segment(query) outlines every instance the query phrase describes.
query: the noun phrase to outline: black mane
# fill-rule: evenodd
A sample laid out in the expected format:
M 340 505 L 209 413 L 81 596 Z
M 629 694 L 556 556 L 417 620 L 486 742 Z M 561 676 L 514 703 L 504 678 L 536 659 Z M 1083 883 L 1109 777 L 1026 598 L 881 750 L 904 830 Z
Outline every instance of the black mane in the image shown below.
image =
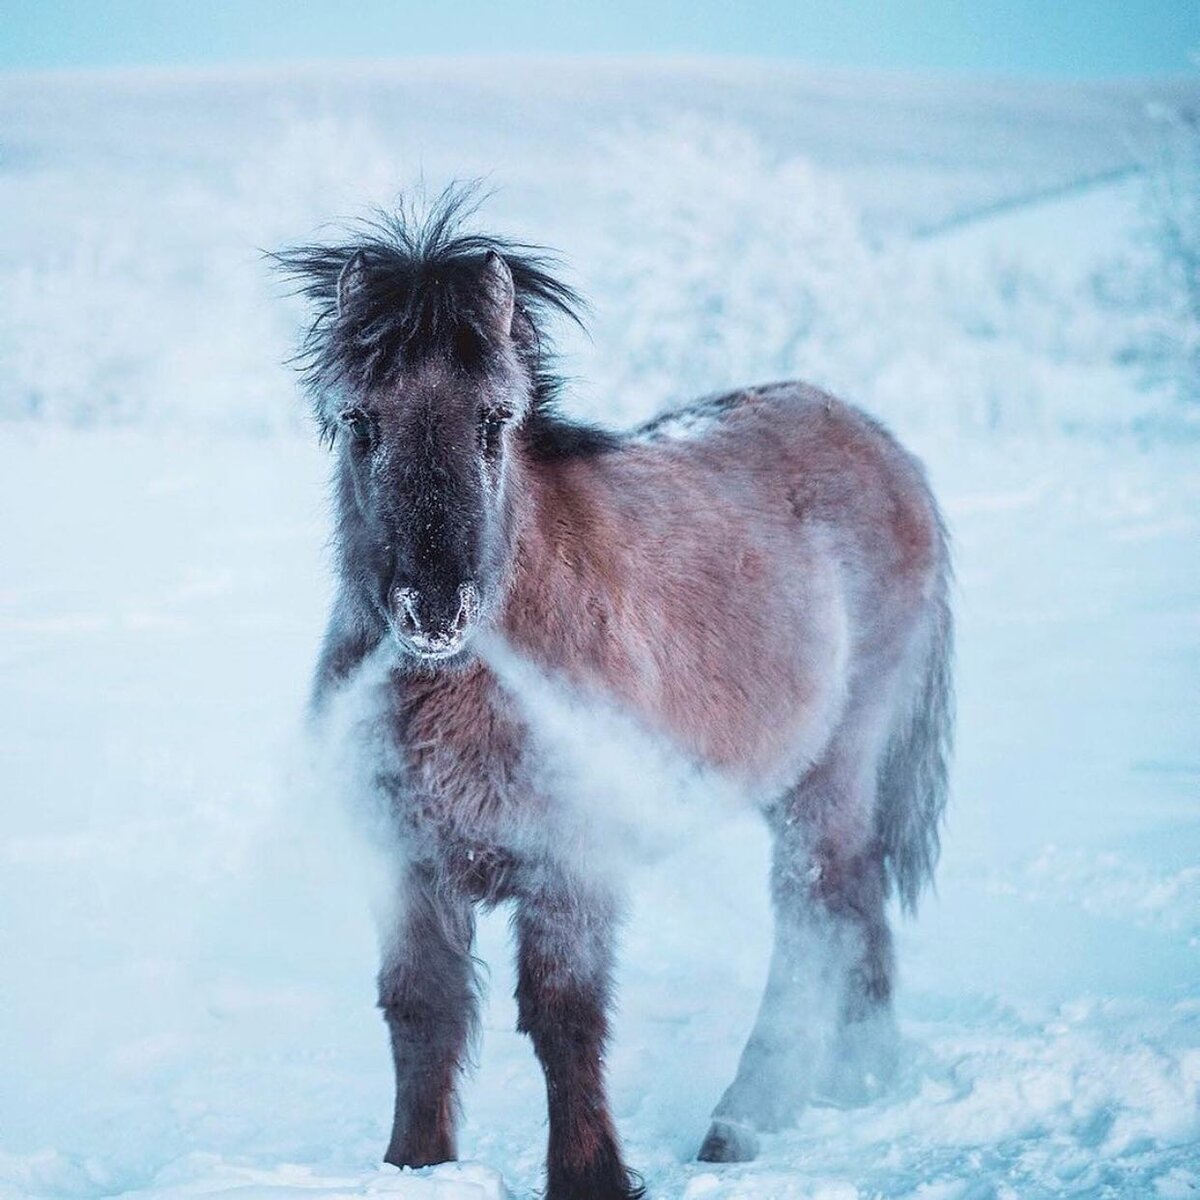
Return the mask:
M 497 345 L 481 283 L 486 255 L 493 251 L 502 256 L 512 274 L 516 294 L 515 345 L 532 382 L 532 403 L 524 428 L 530 450 L 541 459 L 600 453 L 616 444 L 616 435 L 566 418 L 557 409 L 564 380 L 558 372 L 546 325 L 557 316 L 583 326 L 581 297 L 551 272 L 555 261 L 542 248 L 462 230 L 462 223 L 477 209 L 477 188 L 458 185 L 445 189 L 422 219 L 410 204 L 353 227 L 350 241 L 332 245 L 300 245 L 269 256 L 313 304 L 315 314 L 296 359 L 324 436 L 332 436 L 342 394 L 386 383 L 409 364 L 432 354 L 448 354 L 468 368 L 482 368 L 503 350 Z M 338 280 L 344 267 L 358 253 L 365 259 L 364 280 L 346 314 L 338 314 Z

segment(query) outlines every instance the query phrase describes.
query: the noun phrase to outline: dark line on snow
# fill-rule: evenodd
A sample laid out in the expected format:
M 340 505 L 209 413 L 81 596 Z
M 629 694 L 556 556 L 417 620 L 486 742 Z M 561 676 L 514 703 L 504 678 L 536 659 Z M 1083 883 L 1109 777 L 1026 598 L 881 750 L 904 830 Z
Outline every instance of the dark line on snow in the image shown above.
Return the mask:
M 1005 198 L 969 212 L 956 215 L 916 229 L 912 235 L 914 240 L 926 240 L 1001 215 L 1120 181 L 1141 173 L 1143 168 L 1135 163 L 1127 165 L 1013 197 Z

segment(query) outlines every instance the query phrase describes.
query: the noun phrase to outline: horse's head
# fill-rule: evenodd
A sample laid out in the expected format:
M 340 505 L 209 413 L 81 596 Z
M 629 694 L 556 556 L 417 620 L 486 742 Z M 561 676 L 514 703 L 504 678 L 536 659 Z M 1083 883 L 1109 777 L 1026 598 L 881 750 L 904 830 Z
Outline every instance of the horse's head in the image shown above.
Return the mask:
M 550 308 L 574 317 L 573 294 L 546 271 L 544 259 L 505 242 L 452 232 L 463 197 L 448 194 L 424 225 L 400 217 L 347 246 L 306 248 L 279 256 L 319 307 L 306 344 L 307 376 L 319 419 L 337 459 L 338 550 L 345 591 L 361 621 L 390 632 L 405 652 L 429 663 L 461 659 L 475 628 L 493 611 L 508 579 L 522 454 L 545 446 L 548 431 L 560 425 L 550 411 L 554 379 L 546 367 L 537 319 Z
M 429 661 L 458 655 L 502 584 L 510 547 L 511 507 L 508 487 L 512 436 L 530 405 L 530 381 L 512 342 L 516 285 L 503 256 L 491 249 L 471 263 L 459 263 L 459 296 L 433 297 L 423 346 L 415 339 L 378 381 L 343 392 L 332 432 L 339 460 L 343 557 L 363 603 L 374 606 L 406 650 Z M 343 335 L 367 347 L 377 331 L 368 256 L 361 250 L 347 261 L 338 280 L 339 321 L 346 327 Z M 438 309 L 451 326 L 442 337 L 436 329 Z M 427 281 L 428 289 L 449 288 L 446 278 Z

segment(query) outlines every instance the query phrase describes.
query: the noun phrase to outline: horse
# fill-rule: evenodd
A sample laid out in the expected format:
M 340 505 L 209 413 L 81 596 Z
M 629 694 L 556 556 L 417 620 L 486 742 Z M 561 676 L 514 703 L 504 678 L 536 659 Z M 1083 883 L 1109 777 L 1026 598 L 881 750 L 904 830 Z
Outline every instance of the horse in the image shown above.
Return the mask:
M 772 834 L 773 949 L 760 1009 L 732 1081 L 717 1104 L 697 1157 L 711 1163 L 754 1158 L 761 1133 L 790 1126 L 814 1099 L 867 1102 L 886 1085 L 897 1061 L 889 898 L 912 912 L 937 863 L 952 731 L 950 567 L 946 529 L 920 463 L 868 414 L 812 386 L 790 381 L 736 388 L 621 433 L 565 416 L 550 326 L 556 318 L 582 322 L 581 303 L 544 248 L 468 231 L 467 193 L 451 188 L 422 216 L 407 208 L 353 226 L 340 243 L 293 246 L 275 256 L 313 308 L 298 360 L 322 437 L 331 449 L 336 592 L 315 673 L 313 708 L 319 714 L 373 662 L 382 663 L 377 716 L 386 750 L 371 784 L 383 797 L 396 878 L 383 930 L 378 992 L 395 1066 L 395 1108 L 385 1162 L 413 1168 L 455 1159 L 456 1084 L 469 1051 L 479 1002 L 472 943 L 477 909 L 510 901 L 516 945 L 518 1028 L 532 1039 L 548 1094 L 548 1200 L 604 1200 L 642 1196 L 641 1179 L 626 1167 L 606 1096 L 604 1068 L 622 884 L 585 853 L 604 812 L 572 809 L 539 766 L 542 746 L 485 649 L 496 645 L 579 695 L 610 705 L 657 739 L 753 796 Z

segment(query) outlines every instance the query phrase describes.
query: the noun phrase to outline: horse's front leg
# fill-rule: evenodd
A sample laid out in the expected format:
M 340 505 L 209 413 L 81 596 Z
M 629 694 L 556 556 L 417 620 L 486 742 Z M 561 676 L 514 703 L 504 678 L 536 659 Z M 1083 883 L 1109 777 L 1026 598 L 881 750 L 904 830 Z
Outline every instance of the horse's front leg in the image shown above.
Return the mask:
M 313 679 L 309 704 L 310 716 L 320 718 L 325 714 L 335 694 L 354 674 L 379 644 L 381 632 L 368 629 L 348 611 L 345 599 L 339 598 L 335 603 L 324 637 Z
M 449 889 L 433 867 L 413 867 L 406 872 L 399 889 L 396 918 L 384 934 L 383 961 L 379 977 L 379 1001 L 389 1030 L 395 1069 L 396 1091 L 393 1130 L 384 1160 L 397 1166 L 422 1166 L 455 1159 L 455 1088 L 475 1018 L 477 999 L 471 949 L 475 918 L 470 901 Z
M 519 1030 L 529 1034 L 546 1077 L 549 1111 L 549 1135 L 546 1200 L 633 1200 L 643 1191 L 624 1165 L 606 1097 L 602 1060 L 608 1029 L 607 1014 L 610 1000 L 616 906 L 610 896 L 557 878 L 521 896 L 517 910 Z

